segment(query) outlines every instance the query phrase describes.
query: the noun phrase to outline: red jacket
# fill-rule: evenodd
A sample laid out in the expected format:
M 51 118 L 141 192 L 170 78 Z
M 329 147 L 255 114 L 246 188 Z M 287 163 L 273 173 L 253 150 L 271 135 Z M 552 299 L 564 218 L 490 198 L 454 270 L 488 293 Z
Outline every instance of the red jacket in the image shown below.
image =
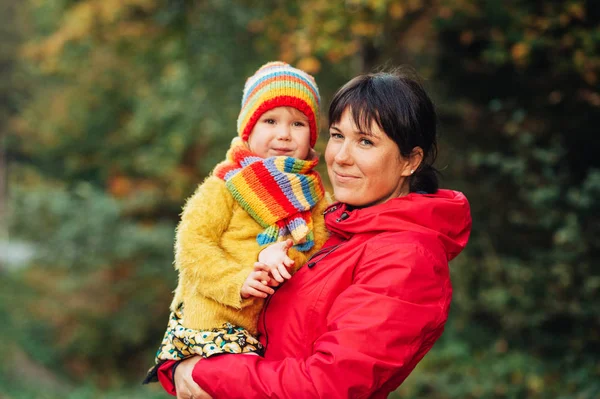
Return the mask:
M 266 304 L 259 321 L 260 339 L 267 349 L 264 358 L 246 355 L 224 355 L 201 360 L 193 371 L 193 379 L 214 398 L 384 398 L 399 386 L 441 335 L 448 315 L 452 291 L 447 263 L 466 246 L 471 227 L 471 219 L 468 201 L 462 193 L 439 189 L 436 194 L 409 194 L 372 207 L 351 210 L 344 204 L 333 204 L 326 212 L 326 225 L 332 235 L 322 249 L 287 282 L 281 286 Z M 161 366 L 159 379 L 168 392 L 175 393 L 170 374 L 172 362 Z

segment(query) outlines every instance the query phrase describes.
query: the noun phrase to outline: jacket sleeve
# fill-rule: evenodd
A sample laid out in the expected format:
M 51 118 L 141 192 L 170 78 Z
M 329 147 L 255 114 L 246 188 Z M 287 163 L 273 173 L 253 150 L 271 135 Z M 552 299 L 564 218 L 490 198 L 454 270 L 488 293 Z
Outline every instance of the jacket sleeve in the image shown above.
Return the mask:
M 175 386 L 173 380 L 173 368 L 177 362 L 172 360 L 168 360 L 161 364 L 158 369 L 157 373 L 158 381 L 162 385 L 166 392 L 176 397 L 176 393 Z
M 172 311 L 181 299 L 183 286 L 188 294 L 200 292 L 204 296 L 231 307 L 242 308 L 242 301 L 240 294 L 241 286 L 252 269 L 252 265 L 242 265 L 235 261 L 220 245 L 220 240 L 223 233 L 228 228 L 233 212 L 234 200 L 228 191 L 223 181 L 213 176 L 206 179 L 187 202 L 182 213 L 181 220 L 177 228 L 175 250 L 175 266 L 179 273 L 179 282 L 172 305 Z
M 391 392 L 404 380 L 441 334 L 447 315 L 451 291 L 446 262 L 441 265 L 417 248 L 405 249 L 394 244 L 370 249 L 371 259 L 356 267 L 353 283 L 336 298 L 326 317 L 328 329 L 314 341 L 312 354 L 306 358 L 287 358 L 275 361 L 252 356 L 231 355 L 202 359 L 195 367 L 192 378 L 214 398 L 231 397 L 258 398 L 360 398 L 369 397 L 376 392 Z

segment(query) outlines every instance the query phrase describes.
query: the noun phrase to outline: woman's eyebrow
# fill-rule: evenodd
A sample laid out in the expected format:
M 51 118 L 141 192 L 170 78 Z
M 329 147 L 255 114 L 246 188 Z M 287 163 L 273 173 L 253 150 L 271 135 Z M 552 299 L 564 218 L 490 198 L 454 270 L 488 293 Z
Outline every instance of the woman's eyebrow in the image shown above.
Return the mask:
M 358 134 L 367 136 L 369 137 L 378 138 L 378 135 L 375 134 L 371 131 L 366 132 L 362 131 L 357 131 Z
M 353 129 L 350 133 L 354 133 L 358 135 L 362 135 L 374 138 L 378 138 L 380 137 L 372 132 L 367 132 L 361 131 L 357 129 Z M 336 131 L 341 133 L 342 132 L 341 129 L 340 129 L 334 125 L 332 125 L 331 127 L 330 125 L 330 130 L 336 130 Z

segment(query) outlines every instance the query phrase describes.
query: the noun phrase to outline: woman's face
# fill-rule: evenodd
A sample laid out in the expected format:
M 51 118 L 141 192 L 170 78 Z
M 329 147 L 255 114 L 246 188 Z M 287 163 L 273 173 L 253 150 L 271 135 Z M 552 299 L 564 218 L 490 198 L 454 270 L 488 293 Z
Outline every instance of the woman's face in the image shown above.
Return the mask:
M 328 174 L 333 187 L 335 199 L 352 206 L 361 207 L 382 203 L 388 200 L 408 193 L 408 182 L 407 178 L 411 173 L 411 165 L 408 159 L 401 156 L 398 146 L 373 122 L 370 133 L 360 132 L 354 123 L 351 111 L 348 107 L 344 112 L 339 122 L 330 126 L 330 136 L 325 153 L 325 158 L 328 170 Z

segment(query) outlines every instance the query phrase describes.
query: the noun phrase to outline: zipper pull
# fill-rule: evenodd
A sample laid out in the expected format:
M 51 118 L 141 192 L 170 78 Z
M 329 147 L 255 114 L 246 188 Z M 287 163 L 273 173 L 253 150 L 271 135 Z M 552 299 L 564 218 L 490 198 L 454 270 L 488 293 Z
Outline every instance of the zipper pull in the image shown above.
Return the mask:
M 345 220 L 349 218 L 350 215 L 346 212 L 343 212 L 340 217 L 336 219 L 336 222 L 340 222 Z

